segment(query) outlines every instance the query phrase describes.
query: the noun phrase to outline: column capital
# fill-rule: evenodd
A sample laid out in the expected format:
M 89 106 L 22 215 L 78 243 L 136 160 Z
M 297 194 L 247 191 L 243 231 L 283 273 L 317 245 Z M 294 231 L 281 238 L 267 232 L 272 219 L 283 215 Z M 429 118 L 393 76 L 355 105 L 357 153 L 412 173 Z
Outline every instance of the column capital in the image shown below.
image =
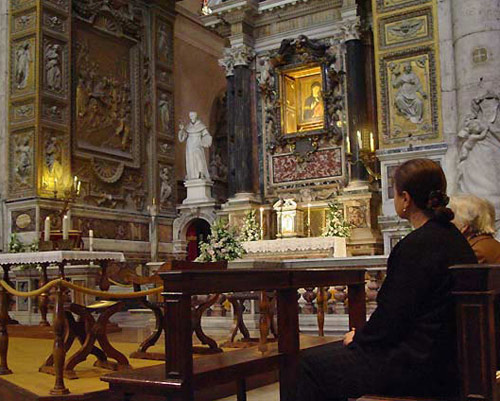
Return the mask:
M 255 57 L 255 52 L 253 48 L 247 45 L 246 44 L 225 48 L 223 57 L 219 61 L 219 65 L 224 68 L 227 76 L 232 76 L 234 73 L 234 68 L 238 66 L 244 66 L 249 67 Z
M 343 39 L 344 43 L 345 42 L 352 40 L 360 40 L 361 38 L 361 23 L 359 18 L 355 18 L 355 19 L 348 20 L 344 22 L 343 23 L 340 28 L 341 28 Z

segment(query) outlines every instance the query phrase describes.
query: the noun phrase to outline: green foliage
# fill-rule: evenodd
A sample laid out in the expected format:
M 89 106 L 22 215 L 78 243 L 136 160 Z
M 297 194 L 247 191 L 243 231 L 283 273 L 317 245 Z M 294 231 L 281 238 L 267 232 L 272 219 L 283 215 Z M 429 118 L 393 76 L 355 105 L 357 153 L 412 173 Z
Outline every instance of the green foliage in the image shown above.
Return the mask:
M 324 237 L 348 237 L 351 232 L 351 225 L 347 222 L 344 219 L 342 207 L 340 203 L 336 201 L 331 201 L 328 206 L 326 226 L 322 235 Z
M 241 258 L 245 252 L 245 251 L 240 242 L 234 228 L 228 226 L 226 222 L 218 218 L 211 227 L 211 233 L 208 237 L 208 241 L 201 244 L 200 247 L 200 256 L 195 260 L 198 262 L 212 262 L 225 260 L 229 261 Z
M 246 214 L 241 231 L 239 237 L 240 241 L 256 241 L 260 240 L 260 226 L 257 222 L 256 215 L 256 210 L 249 210 Z
M 11 253 L 19 253 L 24 252 L 24 246 L 23 244 L 18 237 L 16 233 L 12 233 L 10 236 L 8 247 L 8 252 Z

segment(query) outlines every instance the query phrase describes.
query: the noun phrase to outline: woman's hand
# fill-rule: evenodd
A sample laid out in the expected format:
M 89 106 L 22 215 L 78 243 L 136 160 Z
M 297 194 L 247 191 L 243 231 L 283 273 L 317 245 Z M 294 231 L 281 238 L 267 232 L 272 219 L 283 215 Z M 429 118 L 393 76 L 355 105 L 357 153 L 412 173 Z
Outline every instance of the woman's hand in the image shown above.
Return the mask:
M 345 334 L 343 342 L 344 346 L 348 346 L 353 340 L 355 333 L 355 328 L 351 328 L 353 329 L 349 332 Z

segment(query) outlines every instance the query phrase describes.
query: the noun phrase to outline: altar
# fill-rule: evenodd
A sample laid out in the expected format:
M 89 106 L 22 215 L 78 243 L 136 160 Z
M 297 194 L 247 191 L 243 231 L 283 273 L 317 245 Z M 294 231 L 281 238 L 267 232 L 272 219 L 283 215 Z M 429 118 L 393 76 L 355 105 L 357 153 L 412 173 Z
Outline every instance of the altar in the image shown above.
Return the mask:
M 271 240 L 250 241 L 242 243 L 246 253 L 244 259 L 261 259 L 269 260 L 322 258 L 339 257 L 347 257 L 346 237 L 306 237 L 304 238 L 286 238 Z

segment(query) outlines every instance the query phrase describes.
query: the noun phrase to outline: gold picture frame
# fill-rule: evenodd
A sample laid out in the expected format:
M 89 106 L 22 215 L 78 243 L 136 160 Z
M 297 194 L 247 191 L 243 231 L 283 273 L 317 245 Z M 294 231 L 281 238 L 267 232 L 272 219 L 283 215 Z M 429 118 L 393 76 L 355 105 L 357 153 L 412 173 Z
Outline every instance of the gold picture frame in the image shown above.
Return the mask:
M 282 129 L 284 135 L 291 135 L 320 130 L 324 128 L 325 124 L 323 89 L 323 72 L 321 66 L 317 65 L 309 66 L 282 71 L 280 75 L 281 99 Z

